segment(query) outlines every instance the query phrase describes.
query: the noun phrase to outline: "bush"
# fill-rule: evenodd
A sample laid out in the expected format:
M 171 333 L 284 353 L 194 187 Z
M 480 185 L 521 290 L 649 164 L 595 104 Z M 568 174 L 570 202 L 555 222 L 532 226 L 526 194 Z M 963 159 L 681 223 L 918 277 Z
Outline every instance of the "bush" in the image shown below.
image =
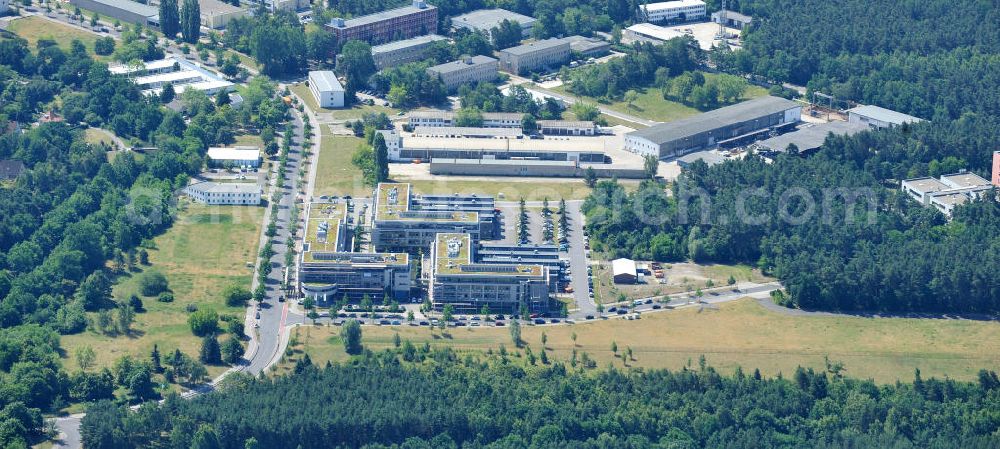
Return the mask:
M 193 313 L 197 311 L 198 309 L 197 305 L 192 303 L 185 305 L 185 311 L 189 313 Z
M 167 303 L 173 302 L 175 298 L 172 292 L 163 292 L 157 297 L 157 301 Z
M 139 281 L 140 287 L 140 291 L 143 296 L 155 296 L 163 292 L 168 291 L 168 282 L 165 276 L 161 273 L 154 271 L 148 271 L 142 275 Z
M 196 311 L 189 316 L 188 321 L 190 327 L 194 335 L 202 337 L 215 335 L 218 330 L 218 324 L 219 318 L 216 312 L 209 310 L 204 310 L 202 311 Z
M 222 293 L 224 299 L 227 306 L 233 307 L 244 306 L 252 297 L 251 292 L 247 289 L 237 285 L 229 285 Z
M 144 311 L 144 305 L 142 301 L 138 296 L 133 294 L 129 299 L 129 305 L 135 312 L 139 313 Z M 160 294 L 161 297 L 164 294 L 168 294 L 173 295 L 165 292 Z

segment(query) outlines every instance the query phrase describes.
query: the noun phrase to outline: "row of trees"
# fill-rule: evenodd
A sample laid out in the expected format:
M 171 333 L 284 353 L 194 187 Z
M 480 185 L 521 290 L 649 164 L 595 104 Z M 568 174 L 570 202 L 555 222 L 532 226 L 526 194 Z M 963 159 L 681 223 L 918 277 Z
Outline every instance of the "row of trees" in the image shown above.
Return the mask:
M 511 364 L 505 347 L 487 358 L 461 357 L 449 350 L 434 351 L 397 340 L 397 347 L 378 354 L 366 351 L 349 364 L 315 367 L 305 355 L 295 367 L 296 374 L 263 381 L 238 374 L 217 392 L 186 402 L 170 396 L 163 404 L 147 404 L 134 413 L 106 401 L 91 407 L 81 426 L 84 445 L 91 449 L 165 447 L 236 449 L 250 447 L 423 448 L 664 448 L 890 447 L 987 448 L 1000 444 L 993 430 L 1000 424 L 1000 418 L 990 412 L 1000 393 L 995 373 L 982 371 L 978 384 L 923 378 L 916 372 L 913 383 L 878 386 L 872 382 L 843 378 L 834 363 L 827 370 L 799 369 L 788 377 L 766 378 L 759 372 L 722 375 L 704 362 L 674 372 L 662 370 L 634 371 L 575 369 L 558 362 L 525 368 Z
M 167 37 L 173 39 L 179 32 L 182 36 L 181 41 L 193 44 L 197 42 L 200 36 L 201 16 L 200 6 L 197 0 L 184 0 L 182 8 L 179 8 L 177 0 L 162 0 L 159 5 L 160 31 Z
M 573 93 L 597 98 L 620 99 L 627 90 L 648 87 L 659 81 L 661 86 L 668 79 L 697 69 L 704 59 L 704 53 L 690 35 L 679 38 L 672 39 L 661 45 L 653 45 L 645 42 L 634 44 L 631 52 L 624 57 L 614 59 L 604 64 L 590 65 L 564 72 L 563 79 L 570 81 L 569 90 Z

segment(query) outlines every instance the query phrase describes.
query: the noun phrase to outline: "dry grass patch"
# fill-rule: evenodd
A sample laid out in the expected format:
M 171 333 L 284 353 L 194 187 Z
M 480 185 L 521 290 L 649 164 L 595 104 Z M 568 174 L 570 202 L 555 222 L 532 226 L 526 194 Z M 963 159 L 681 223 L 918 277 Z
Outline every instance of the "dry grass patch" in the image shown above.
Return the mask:
M 747 371 L 758 367 L 766 375 L 790 374 L 800 365 L 823 369 L 826 358 L 845 363 L 847 376 L 872 378 L 879 382 L 911 381 L 915 368 L 920 368 L 924 376 L 945 376 L 962 380 L 973 380 L 980 368 L 995 370 L 1000 366 L 1000 323 L 954 320 L 814 316 L 800 317 L 769 311 L 749 298 L 721 305 L 716 309 L 691 308 L 646 314 L 638 322 L 615 319 L 568 326 L 523 327 L 523 338 L 537 354 L 541 348 L 541 332 L 547 333 L 547 346 L 551 359 L 568 360 L 575 348 L 579 355 L 585 352 L 601 366 L 612 364 L 621 367 L 624 361 L 611 352 L 611 341 L 617 342 L 619 355 L 631 346 L 635 359 L 627 363 L 634 367 L 679 369 L 690 364 L 697 366 L 700 355 L 705 355 L 709 364 L 729 373 L 740 365 Z M 501 344 L 513 352 L 508 328 L 469 328 L 449 329 L 446 336 L 425 327 L 363 327 L 365 346 L 375 350 L 392 347 L 393 333 L 420 345 L 427 341 L 433 346 L 449 346 L 461 351 L 497 350 Z M 346 359 L 336 327 L 309 328 L 309 337 L 300 347 L 317 363 Z M 576 343 L 570 337 L 577 333 Z

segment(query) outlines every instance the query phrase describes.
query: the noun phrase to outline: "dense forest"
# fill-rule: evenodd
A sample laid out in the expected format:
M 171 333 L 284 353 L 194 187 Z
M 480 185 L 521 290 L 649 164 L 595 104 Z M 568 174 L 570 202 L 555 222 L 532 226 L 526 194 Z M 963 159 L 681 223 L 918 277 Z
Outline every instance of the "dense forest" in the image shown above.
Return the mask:
M 677 371 L 573 368 L 560 363 L 524 368 L 511 362 L 506 355 L 461 359 L 449 350 L 430 352 L 405 342 L 396 352 L 365 353 L 350 363 L 319 368 L 304 361 L 295 367 L 298 374 L 263 380 L 239 375 L 218 392 L 186 402 L 170 396 L 162 405 L 146 404 L 135 414 L 107 401 L 91 407 L 81 429 L 87 449 L 152 448 L 386 448 L 427 449 L 628 448 L 675 449 L 714 448 L 940 448 L 985 449 L 1000 446 L 996 430 L 1000 423 L 1000 386 L 995 373 L 982 371 L 977 384 L 921 378 L 918 370 L 912 383 L 879 386 L 871 382 L 841 378 L 836 370 L 799 369 L 789 377 L 765 378 L 758 372 L 723 375 L 701 361 L 698 366 Z M 424 363 L 401 362 L 401 356 Z
M 172 225 L 175 193 L 202 168 L 207 146 L 233 143 L 235 134 L 276 126 L 285 120 L 285 105 L 274 97 L 274 86 L 265 78 L 256 78 L 243 91 L 244 105 L 233 109 L 225 94 L 213 99 L 193 89 L 180 94 L 181 112 L 166 109 L 160 102 L 169 99 L 143 95 L 130 79 L 110 73 L 106 64 L 95 62 L 81 43 L 75 40 L 67 52 L 44 38 L 32 50 L 22 38 L 0 38 L 0 119 L 5 134 L 0 135 L 0 160 L 13 159 L 24 163 L 25 172 L 0 186 L 0 386 L 0 447 L 19 447 L 14 443 L 37 440 L 43 430 L 40 412 L 53 412 L 71 403 L 113 398 L 119 386 L 128 400 L 142 400 L 157 396 L 152 376 L 161 366 L 124 360 L 113 370 L 65 372 L 61 365 L 59 335 L 80 333 L 89 327 L 105 331 L 112 317 L 118 333 L 127 333 L 135 314 L 143 311 L 141 299 L 111 297 L 113 279 L 133 271 L 145 261 L 147 240 Z M 103 127 L 137 146 L 155 146 L 159 150 L 140 154 L 88 143 L 84 131 L 88 126 Z M 33 123 L 40 112 L 51 108 L 60 114 L 62 122 Z M 163 361 L 189 361 L 187 355 L 166 353 Z

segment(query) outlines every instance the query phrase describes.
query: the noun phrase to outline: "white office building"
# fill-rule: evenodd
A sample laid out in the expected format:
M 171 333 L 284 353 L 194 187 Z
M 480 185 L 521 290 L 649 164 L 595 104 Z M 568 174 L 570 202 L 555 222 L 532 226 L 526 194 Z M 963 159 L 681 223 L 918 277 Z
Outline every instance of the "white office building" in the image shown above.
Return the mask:
M 262 194 L 262 188 L 256 183 L 230 183 L 208 182 L 198 182 L 185 188 L 184 192 L 194 200 L 198 202 L 210 205 L 260 205 Z
M 261 162 L 260 151 L 257 147 L 245 146 L 239 146 L 235 147 L 217 147 L 209 148 L 207 155 L 210 166 L 217 167 L 241 167 L 258 168 Z
M 498 77 L 498 59 L 486 56 L 478 55 L 430 67 L 426 71 L 428 75 L 439 79 L 447 91 L 454 91 L 463 85 L 473 86 L 480 82 L 487 82 L 492 81 Z
M 639 12 L 649 22 L 655 23 L 670 22 L 684 22 L 704 19 L 707 15 L 707 11 L 705 2 L 701 0 L 675 0 L 673 1 L 662 2 L 639 6 Z
M 332 71 L 310 71 L 308 76 L 310 89 L 320 108 L 342 108 L 345 104 L 345 91 L 343 87 Z
M 909 179 L 901 181 L 901 190 L 924 206 L 932 206 L 950 218 L 955 207 L 968 201 L 977 198 L 985 192 L 994 189 L 990 182 L 976 174 L 963 171 L 955 174 L 943 175 L 938 179 L 927 177 Z

